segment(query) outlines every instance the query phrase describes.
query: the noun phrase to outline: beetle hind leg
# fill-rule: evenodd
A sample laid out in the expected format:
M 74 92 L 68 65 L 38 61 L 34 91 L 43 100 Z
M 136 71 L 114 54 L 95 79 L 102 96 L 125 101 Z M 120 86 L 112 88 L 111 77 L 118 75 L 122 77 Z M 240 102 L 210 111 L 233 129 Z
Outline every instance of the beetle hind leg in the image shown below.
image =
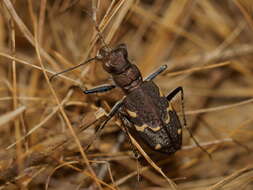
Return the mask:
M 198 142 L 191 131 L 190 128 L 188 128 L 186 121 L 185 113 L 184 108 L 184 92 L 182 87 L 180 87 L 182 86 L 178 87 L 168 94 L 166 97 L 169 102 L 180 92 L 181 94 L 181 99 L 182 103 L 181 104 L 183 116 L 183 126 L 188 132 L 191 138 L 198 147 L 209 156 L 210 159 L 212 159 L 212 157 L 210 153 L 198 143 Z

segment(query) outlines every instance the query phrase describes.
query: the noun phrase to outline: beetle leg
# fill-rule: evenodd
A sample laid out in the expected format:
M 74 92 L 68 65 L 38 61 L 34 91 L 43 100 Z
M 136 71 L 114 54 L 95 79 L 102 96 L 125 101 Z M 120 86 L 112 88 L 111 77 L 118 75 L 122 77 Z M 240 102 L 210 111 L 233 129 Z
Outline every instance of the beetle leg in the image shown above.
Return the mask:
M 169 93 L 166 97 L 168 101 L 171 101 L 180 91 L 181 93 L 181 99 L 182 103 L 181 104 L 183 115 L 183 123 L 184 121 L 183 125 L 186 127 L 187 126 L 186 121 L 184 107 L 184 92 L 182 87 L 180 87 L 182 86 L 178 87 Z
M 138 159 L 142 156 L 140 154 L 133 144 L 129 135 L 130 132 L 129 131 L 127 127 L 123 125 L 124 130 L 127 136 L 131 146 L 131 148 L 134 154 L 134 158 L 137 160 L 140 160 Z
M 123 105 L 123 101 L 125 99 L 123 99 L 119 101 L 113 106 L 113 107 L 109 113 L 107 118 L 99 127 L 96 131 L 96 132 L 93 138 L 90 142 L 85 149 L 85 151 L 87 151 L 95 139 L 99 136 L 100 136 L 101 133 L 103 128 L 104 128 L 110 119 L 118 112 L 119 108 Z
M 184 107 L 184 94 L 183 89 L 180 85 L 180 87 L 178 87 L 168 94 L 166 97 L 168 101 L 171 101 L 175 95 L 179 93 L 180 91 L 181 95 L 181 99 L 182 103 L 181 104 L 183 116 L 183 122 L 185 123 L 183 123 L 185 130 L 186 128 L 190 136 L 196 145 L 204 152 L 208 155 L 211 160 L 212 158 L 212 157 L 210 153 L 200 145 L 194 136 L 190 129 L 191 128 L 188 128 L 186 121 Z
M 131 148 L 134 154 L 134 157 L 137 161 L 141 156 L 140 154 L 133 144 L 129 135 L 130 132 L 129 131 L 128 127 L 130 128 L 133 126 L 128 126 L 132 124 L 130 122 L 121 111 L 119 111 L 119 118 L 121 119 L 122 123 L 122 129 L 125 133 L 128 138 Z
M 144 81 L 148 81 L 152 80 L 165 70 L 167 69 L 167 65 L 163 65 L 159 67 L 156 71 L 152 73 L 144 79 Z
M 113 85 L 106 84 L 99 86 L 98 86 L 91 89 L 86 90 L 81 88 L 80 86 L 74 86 L 72 87 L 76 87 L 80 89 L 85 94 L 99 93 L 109 91 L 115 88 L 117 86 Z

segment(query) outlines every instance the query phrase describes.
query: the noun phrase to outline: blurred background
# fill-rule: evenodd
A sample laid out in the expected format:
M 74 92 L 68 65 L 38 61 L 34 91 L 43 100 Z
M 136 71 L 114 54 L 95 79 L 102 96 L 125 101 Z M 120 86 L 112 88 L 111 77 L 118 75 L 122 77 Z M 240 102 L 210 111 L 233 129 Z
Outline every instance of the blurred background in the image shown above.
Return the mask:
M 100 64 L 93 62 L 56 78 L 51 82 L 47 79 L 53 74 L 68 68 L 94 56 L 103 45 L 98 39 L 96 24 L 107 43 L 112 47 L 124 42 L 128 48 L 129 60 L 138 66 L 144 77 L 165 63 L 169 68 L 154 80 L 164 94 L 179 86 L 183 86 L 187 124 L 200 144 L 212 155 L 212 159 L 197 147 L 188 135 L 187 131 L 183 130 L 183 148 L 175 154 L 159 158 L 154 157 L 155 162 L 175 184 L 174 188 L 190 190 L 213 189 L 253 189 L 253 140 L 252 112 L 253 92 L 253 2 L 249 0 L 88 0 L 42 0 L 38 1 L 26 0 L 1 0 L 0 5 L 0 183 L 0 189 L 52 189 L 56 190 L 75 189 L 119 189 L 123 190 L 134 189 L 157 190 L 174 189 L 171 184 L 149 164 L 141 166 L 134 157 L 131 144 L 120 128 L 122 124 L 117 117 L 113 118 L 97 139 L 93 141 L 96 127 L 100 126 L 113 106 L 124 95 L 119 88 L 102 94 L 84 95 L 80 90 L 71 88 L 75 84 L 87 89 L 105 83 L 112 83 L 110 76 L 105 72 Z M 84 151 L 89 143 L 93 143 L 88 151 Z

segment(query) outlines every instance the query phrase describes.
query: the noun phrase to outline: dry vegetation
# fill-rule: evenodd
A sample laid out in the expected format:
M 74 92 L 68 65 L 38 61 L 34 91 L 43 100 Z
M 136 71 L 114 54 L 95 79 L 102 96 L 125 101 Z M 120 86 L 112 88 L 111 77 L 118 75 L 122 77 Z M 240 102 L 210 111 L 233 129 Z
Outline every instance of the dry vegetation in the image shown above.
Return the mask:
M 124 190 L 135 189 L 156 190 L 175 189 L 196 190 L 205 189 L 248 190 L 253 189 L 253 129 L 252 125 L 253 79 L 253 0 L 94 0 L 77 0 L 73 1 L 63 0 L 47 1 L 17 0 L 1 0 L 0 5 L 0 127 L 0 189 L 52 189 L 56 190 L 83 189 L 119 189 Z M 185 103 L 188 125 L 198 140 L 212 155 L 212 160 L 193 143 L 184 129 L 184 147 L 174 155 L 159 158 L 154 161 L 177 186 L 169 184 L 167 180 L 149 164 L 138 168 L 128 140 L 120 128 L 121 122 L 115 117 L 110 121 L 100 137 L 94 142 L 88 151 L 83 150 L 92 140 L 95 128 L 100 125 L 113 105 L 124 95 L 118 88 L 104 94 L 86 95 L 70 87 L 77 84 L 87 89 L 100 84 L 111 82 L 110 77 L 98 63 L 93 63 L 57 77 L 50 83 L 48 79 L 52 74 L 75 65 L 95 55 L 101 44 L 97 39 L 95 27 L 88 13 L 98 22 L 106 42 L 113 46 L 123 42 L 127 44 L 130 58 L 140 69 L 144 77 L 164 63 L 168 65 L 168 70 L 158 77 L 155 81 L 165 93 L 178 86 L 183 86 L 185 93 Z M 140 173 L 140 180 L 138 183 L 138 173 Z

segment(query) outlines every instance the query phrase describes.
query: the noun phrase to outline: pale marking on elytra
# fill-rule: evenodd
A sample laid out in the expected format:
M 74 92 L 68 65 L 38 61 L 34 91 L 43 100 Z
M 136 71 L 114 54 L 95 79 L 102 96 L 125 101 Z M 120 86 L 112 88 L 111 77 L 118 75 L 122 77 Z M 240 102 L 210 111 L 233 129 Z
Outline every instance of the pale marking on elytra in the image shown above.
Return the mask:
M 159 87 L 159 91 L 160 97 L 163 97 L 164 96 L 162 91 Z
M 139 131 L 144 132 L 145 128 L 150 127 L 146 124 L 141 125 L 143 126 L 139 126 L 135 125 L 136 130 Z
M 170 117 L 169 112 L 174 110 L 173 109 L 173 108 L 170 102 L 169 103 L 169 104 L 166 110 L 167 112 L 167 119 L 165 121 L 167 125 L 169 123 L 171 118 Z
M 134 118 L 138 117 L 137 116 L 137 113 L 129 110 L 126 110 L 129 115 L 130 116 Z
M 160 130 L 162 128 L 159 126 L 154 128 L 150 127 L 149 126 L 150 129 L 156 132 Z
M 167 108 L 167 112 L 169 113 L 169 111 L 173 111 L 174 110 L 170 102 L 169 105 Z
M 162 149 L 161 148 L 161 144 L 156 144 L 155 149 L 156 150 Z
M 142 124 L 144 125 L 140 126 L 135 125 L 136 130 L 139 131 L 144 132 L 145 128 L 148 128 L 155 132 L 159 131 L 161 128 L 160 126 L 153 128 L 147 125 L 148 124 Z
M 171 115 L 167 114 L 167 120 L 166 118 L 165 122 L 167 125 L 170 121 L 170 116 Z
M 180 129 L 177 130 L 178 135 L 180 135 L 182 132 L 182 130 Z

